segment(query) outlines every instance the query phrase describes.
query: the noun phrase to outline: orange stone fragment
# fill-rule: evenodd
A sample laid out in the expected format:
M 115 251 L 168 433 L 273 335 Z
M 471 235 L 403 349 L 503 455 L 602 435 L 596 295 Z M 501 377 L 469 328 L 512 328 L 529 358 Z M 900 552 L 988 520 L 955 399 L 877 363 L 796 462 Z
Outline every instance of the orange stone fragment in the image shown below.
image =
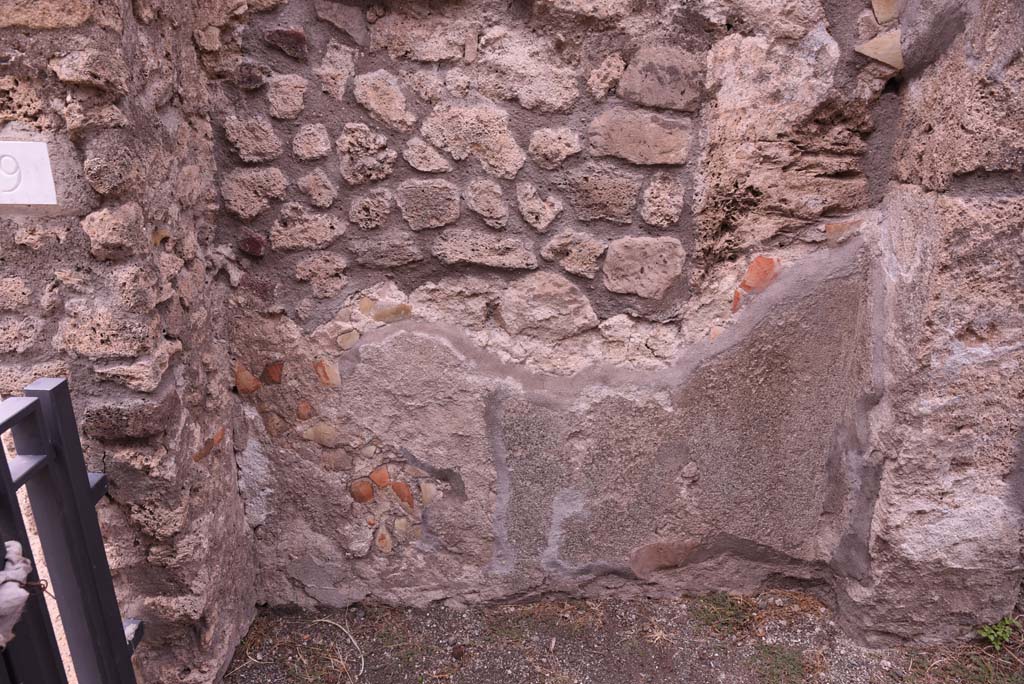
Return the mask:
M 860 220 L 829 223 L 824 226 L 827 243 L 831 246 L 837 246 L 856 233 L 863 222 Z
M 770 257 L 757 255 L 748 267 L 743 279 L 740 284 L 740 288 L 746 292 L 759 292 L 764 290 L 776 277 L 778 270 L 778 260 Z
M 263 381 L 269 384 L 280 384 L 282 379 L 284 363 L 283 361 L 277 361 L 266 365 L 264 368 L 261 378 Z
M 739 309 L 741 305 L 742 292 L 737 288 L 734 292 L 731 309 L 732 313 L 736 313 Z
M 241 394 L 251 394 L 259 390 L 262 385 L 261 381 L 256 377 L 240 362 L 236 361 L 234 370 L 236 387 Z
M 357 307 L 360 312 L 365 315 L 369 313 L 377 302 L 378 301 L 370 297 L 363 297 L 358 301 Z
M 320 358 L 314 363 L 314 369 L 321 384 L 325 386 L 336 387 L 341 384 L 340 374 L 336 364 L 325 359 Z
M 369 477 L 377 486 L 382 488 L 387 486 L 390 480 L 389 473 L 387 465 L 381 465 L 374 469 L 371 473 Z
M 414 507 L 414 500 L 412 491 L 408 484 L 396 481 L 391 483 L 391 489 L 406 506 L 411 509 Z
M 300 400 L 297 406 L 296 413 L 298 419 L 305 420 L 311 417 L 314 413 L 313 406 L 307 400 Z
M 393 548 L 393 542 L 392 537 L 385 525 L 382 524 L 378 529 L 375 536 L 375 541 L 377 546 L 383 553 L 388 554 L 392 552 Z
M 193 460 L 197 462 L 200 461 L 210 454 L 215 448 L 221 444 L 225 435 L 225 427 L 221 426 L 213 436 L 205 441 L 203 447 L 193 455 Z
M 350 492 L 352 497 L 356 502 L 363 503 L 368 503 L 374 499 L 374 494 L 373 485 L 369 479 L 361 478 L 352 482 L 350 486 Z
M 394 322 L 409 317 L 412 311 L 412 307 L 408 304 L 404 303 L 400 303 L 392 306 L 374 307 L 371 312 L 371 316 L 376 320 L 380 322 L 387 323 Z

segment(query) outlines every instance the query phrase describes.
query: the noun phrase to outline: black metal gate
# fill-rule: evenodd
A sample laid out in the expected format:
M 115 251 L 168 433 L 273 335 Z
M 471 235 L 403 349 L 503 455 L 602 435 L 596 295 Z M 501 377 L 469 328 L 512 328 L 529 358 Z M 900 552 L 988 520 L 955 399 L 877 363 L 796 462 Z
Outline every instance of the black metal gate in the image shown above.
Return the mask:
M 25 388 L 25 396 L 9 398 L 0 403 L 0 434 L 12 432 L 17 456 L 0 466 L 0 541 L 19 540 L 26 558 L 32 559 L 28 536 L 17 498 L 17 489 L 26 487 L 53 590 L 79 684 L 136 684 L 130 656 L 143 631 L 139 620 L 121 621 L 95 508 L 107 488 L 104 474 L 87 473 L 66 379 L 40 379 Z M 3 656 L 0 684 L 67 684 L 64 669 L 43 593 L 33 590 Z M 33 564 L 29 585 L 39 582 Z M 0 456 L 5 456 L 1 443 Z

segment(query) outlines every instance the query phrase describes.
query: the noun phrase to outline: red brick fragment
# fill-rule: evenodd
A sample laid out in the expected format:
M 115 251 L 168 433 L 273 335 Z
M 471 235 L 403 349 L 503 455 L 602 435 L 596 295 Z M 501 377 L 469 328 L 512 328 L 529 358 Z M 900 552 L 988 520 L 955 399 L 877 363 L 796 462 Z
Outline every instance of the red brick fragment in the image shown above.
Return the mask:
M 261 376 L 262 381 L 268 384 L 280 384 L 282 380 L 284 363 L 283 361 L 276 361 L 266 365 Z
M 746 292 L 758 292 L 763 291 L 777 276 L 779 260 L 761 255 L 757 255 L 748 267 L 743 279 L 740 284 L 740 288 Z
M 320 358 L 314 364 L 314 369 L 319 380 L 322 385 L 330 387 L 338 387 L 341 383 L 340 376 L 337 365 L 330 361 Z
M 368 503 L 374 499 L 374 491 L 372 482 L 364 477 L 354 481 L 350 485 L 350 494 L 355 501 L 361 503 Z
M 251 394 L 259 390 L 262 385 L 261 381 L 255 376 L 240 362 L 236 361 L 234 370 L 235 376 L 235 386 L 240 394 Z
M 406 506 L 411 509 L 414 507 L 414 500 L 412 491 L 408 484 L 396 481 L 391 483 L 391 489 Z
M 202 460 L 210 454 L 215 448 L 221 444 L 225 435 L 225 427 L 221 426 L 214 434 L 214 435 L 205 441 L 202 448 L 193 455 L 193 460 L 197 462 Z
M 390 480 L 389 472 L 387 465 L 381 465 L 374 469 L 371 473 L 369 477 L 377 486 L 382 488 L 387 486 Z

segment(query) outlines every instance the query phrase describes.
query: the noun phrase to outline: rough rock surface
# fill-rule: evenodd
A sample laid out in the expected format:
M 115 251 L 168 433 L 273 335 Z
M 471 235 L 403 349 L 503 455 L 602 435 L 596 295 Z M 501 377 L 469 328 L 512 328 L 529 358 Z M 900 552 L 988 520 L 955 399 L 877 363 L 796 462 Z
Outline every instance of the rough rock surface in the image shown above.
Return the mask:
M 405 233 L 384 233 L 375 235 L 371 238 L 360 238 L 349 241 L 349 248 L 356 256 L 357 263 L 364 266 L 379 268 L 393 268 L 424 260 L 424 254 L 412 237 Z
M 331 150 L 331 141 L 326 127 L 322 124 L 308 124 L 301 127 L 292 140 L 292 151 L 296 157 L 304 161 L 310 161 L 325 157 Z
M 682 272 L 685 252 L 679 240 L 672 238 L 627 237 L 614 240 L 609 244 L 603 267 L 603 280 L 605 287 L 614 292 L 635 294 L 647 298 L 660 298 L 673 284 Z
M 466 205 L 470 210 L 480 216 L 486 225 L 497 230 L 502 230 L 507 226 L 509 213 L 507 205 L 504 199 L 501 186 L 493 180 L 485 179 L 471 182 L 464 193 Z
M 349 185 L 356 185 L 387 178 L 392 172 L 398 154 L 389 147 L 385 136 L 375 132 L 367 125 L 360 123 L 349 123 L 344 126 L 342 135 L 336 142 L 340 158 L 342 176 Z
M 74 50 L 50 61 L 49 66 L 60 81 L 71 85 L 86 86 L 118 96 L 126 94 L 128 86 L 128 69 L 118 51 L 106 51 L 90 48 L 82 50 Z
M 344 101 L 349 82 L 355 73 L 354 51 L 349 48 L 334 41 L 330 41 L 321 59 L 320 63 L 313 71 L 314 75 L 319 79 L 323 92 L 329 95 L 339 102 Z
M 371 191 L 367 195 L 353 199 L 348 214 L 349 220 L 365 230 L 372 230 L 382 227 L 390 216 L 394 203 L 394 197 L 390 190 L 378 188 Z
M 74 28 L 81 25 L 89 19 L 94 9 L 93 0 L 78 0 L 71 2 L 64 0 L 38 0 L 31 2 L 9 3 L 0 19 L 0 28 L 18 27 L 36 29 Z
M 544 245 L 540 255 L 545 259 L 551 261 L 557 261 L 564 270 L 570 273 L 588 278 L 593 280 L 598 270 L 598 261 L 607 248 L 607 242 L 594 237 L 586 233 L 567 231 L 556 235 Z
M 618 81 L 617 93 L 622 99 L 649 107 L 663 108 L 691 112 L 699 109 L 701 83 L 703 79 L 703 65 L 701 59 L 689 52 L 670 46 L 649 46 L 640 48 L 634 55 Z
M 345 225 L 338 219 L 328 214 L 310 212 L 297 203 L 284 204 L 280 216 L 271 229 L 270 236 L 271 245 L 276 250 L 291 251 L 325 247 L 345 232 Z
M 687 160 L 691 128 L 689 120 L 615 107 L 604 111 L 592 121 L 588 129 L 589 142 L 593 156 L 612 156 L 621 158 L 636 164 L 682 164 Z
M 539 167 L 550 170 L 559 168 L 564 160 L 581 151 L 580 139 L 577 133 L 566 127 L 538 129 L 531 134 L 528 150 L 530 156 Z
M 560 112 L 568 110 L 578 98 L 575 71 L 563 62 L 552 48 L 549 39 L 540 37 L 532 32 L 511 29 L 505 26 L 494 26 L 480 37 L 480 54 L 476 62 L 474 85 L 487 96 L 498 99 L 515 100 L 525 109 L 543 112 Z
M 558 15 L 561 14 L 595 20 L 607 20 L 620 19 L 626 16 L 634 8 L 634 0 L 541 0 L 538 4 L 542 10 Z
M 455 185 L 443 180 L 412 180 L 402 183 L 396 190 L 396 200 L 403 218 L 412 230 L 416 231 L 448 225 L 458 220 L 461 212 L 461 206 L 459 189 Z
M 226 206 L 229 211 L 243 220 L 253 219 L 270 206 L 270 199 L 283 199 L 288 183 L 287 178 L 278 168 L 239 169 L 231 170 L 221 182 L 221 192 Z
M 479 28 L 474 21 L 465 19 L 447 18 L 441 14 L 418 16 L 414 13 L 407 14 L 400 11 L 386 13 L 372 22 L 369 28 L 371 48 L 386 50 L 391 59 L 406 58 L 420 62 L 439 62 L 463 58 L 466 47 L 470 41 L 474 41 Z
M 962 639 L 1013 610 L 1021 587 L 1020 309 L 1024 67 L 1019 56 L 1021 7 L 1011 0 L 875 3 L 846 0 L 699 0 L 688 3 L 582 0 L 348 3 L 331 0 L 214 0 L 203 2 L 0 1 L 0 138 L 47 141 L 58 194 L 56 207 L 0 208 L 0 393 L 14 393 L 38 375 L 69 375 L 91 469 L 106 471 L 111 487 L 99 509 L 123 611 L 146 620 L 147 634 L 135 658 L 141 681 L 207 684 L 218 680 L 257 603 L 306 607 L 371 599 L 402 605 L 564 595 L 755 591 L 769 585 L 807 587 L 833 603 L 843 628 L 863 643 Z
M 476 231 L 469 229 L 447 229 L 434 241 L 432 252 L 444 264 L 475 264 L 502 269 L 533 269 L 537 267 L 537 259 L 522 241 L 514 238 Z
M 265 117 L 258 117 L 242 118 L 231 116 L 226 119 L 224 123 L 226 135 L 241 160 L 247 162 L 259 162 L 272 160 L 280 156 L 284 148 L 269 119 Z
M 404 159 L 414 170 L 430 173 L 444 173 L 452 170 L 452 165 L 437 149 L 427 143 L 421 138 L 413 136 L 407 143 L 402 153 Z
M 707 86 L 717 90 L 716 106 L 707 127 L 708 143 L 695 186 L 694 212 L 697 216 L 697 240 L 702 251 L 720 255 L 751 246 L 782 232 L 791 232 L 827 216 L 852 211 L 867 203 L 867 183 L 859 165 L 866 148 L 861 133 L 869 127 L 865 104 L 843 105 L 831 101 L 840 55 L 839 45 L 821 26 L 808 32 L 799 43 L 775 41 L 763 36 L 730 36 L 719 41 L 709 52 Z M 815 114 L 830 106 L 837 111 L 832 117 Z M 790 95 L 777 103 L 773 99 L 781 91 Z
M 305 78 L 294 74 L 286 74 L 272 77 L 269 81 L 267 93 L 270 115 L 277 119 L 291 120 L 296 118 L 303 112 L 307 82 Z
M 681 179 L 667 174 L 660 174 L 653 177 L 643 191 L 640 212 L 644 222 L 655 227 L 666 228 L 675 224 L 679 219 L 685 205 L 685 187 Z
M 145 244 L 146 236 L 143 232 L 143 210 L 137 203 L 132 202 L 113 209 L 101 209 L 85 217 L 81 224 L 83 230 L 88 236 L 90 244 L 90 253 L 95 257 L 102 260 L 116 260 L 132 256 Z
M 408 110 L 405 96 L 401 89 L 398 78 L 389 72 L 383 69 L 356 76 L 353 82 L 353 94 L 357 102 L 367 109 L 376 120 L 393 129 L 400 131 L 408 131 L 416 121 L 415 115 Z
M 295 181 L 297 189 L 306 195 L 313 206 L 324 209 L 329 208 L 337 197 L 337 189 L 324 170 L 319 168 Z
M 642 177 L 632 172 L 624 171 L 607 163 L 593 162 L 580 168 L 574 169 L 563 176 L 562 184 L 566 189 L 577 219 L 584 221 L 593 221 L 603 219 L 625 224 L 630 223 L 637 203 L 642 181 Z
M 581 290 L 564 277 L 546 272 L 539 272 L 515 281 L 504 291 L 499 301 L 497 313 L 502 325 L 509 333 L 554 340 L 567 338 L 597 326 L 599 321 L 588 300 Z
M 557 197 L 551 196 L 542 198 L 537 188 L 531 183 L 524 182 L 516 184 L 516 195 L 519 211 L 524 221 L 540 233 L 546 232 L 554 220 L 563 209 L 564 205 Z
M 440 105 L 424 120 L 422 132 L 427 141 L 446 151 L 457 161 L 472 156 L 478 160 L 485 171 L 500 178 L 513 179 L 525 161 L 525 155 L 509 130 L 509 116 L 507 112 L 491 105 L 482 104 L 478 105 Z
M 588 75 L 587 82 L 588 88 L 592 96 L 597 100 L 603 100 L 617 84 L 626 69 L 626 64 L 618 52 L 606 56 L 598 66 Z

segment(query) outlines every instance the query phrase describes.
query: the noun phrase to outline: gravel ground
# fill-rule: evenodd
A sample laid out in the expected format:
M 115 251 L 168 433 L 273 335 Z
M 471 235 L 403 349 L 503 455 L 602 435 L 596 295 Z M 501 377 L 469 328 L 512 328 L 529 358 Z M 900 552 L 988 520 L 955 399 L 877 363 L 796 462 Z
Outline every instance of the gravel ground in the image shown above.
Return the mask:
M 747 599 L 718 594 L 693 599 L 625 601 L 554 601 L 506 606 L 450 607 L 438 604 L 424 611 L 365 605 L 321 613 L 263 611 L 238 649 L 224 684 L 364 684 L 428 683 L 433 684 L 794 684 L 806 682 L 825 684 L 883 684 L 900 681 L 915 684 L 1024 684 L 1024 641 L 1018 633 L 1011 644 L 999 651 L 974 645 L 927 652 L 900 650 L 869 650 L 857 646 L 839 632 L 826 609 L 813 598 L 796 592 L 778 591 Z

